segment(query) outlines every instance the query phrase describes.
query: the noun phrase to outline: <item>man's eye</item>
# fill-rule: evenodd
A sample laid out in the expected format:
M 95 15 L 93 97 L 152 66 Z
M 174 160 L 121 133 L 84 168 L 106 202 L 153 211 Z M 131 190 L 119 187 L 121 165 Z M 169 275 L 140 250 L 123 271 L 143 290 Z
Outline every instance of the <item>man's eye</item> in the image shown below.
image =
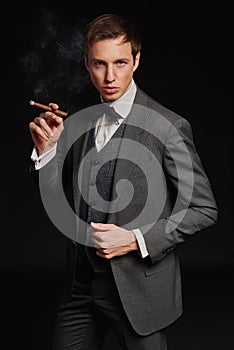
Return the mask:
M 126 62 L 124 61 L 118 61 L 118 65 L 121 65 L 119 66 L 126 64 Z
M 99 61 L 95 62 L 96 67 L 97 66 L 99 66 L 103 65 L 103 62 L 102 61 Z

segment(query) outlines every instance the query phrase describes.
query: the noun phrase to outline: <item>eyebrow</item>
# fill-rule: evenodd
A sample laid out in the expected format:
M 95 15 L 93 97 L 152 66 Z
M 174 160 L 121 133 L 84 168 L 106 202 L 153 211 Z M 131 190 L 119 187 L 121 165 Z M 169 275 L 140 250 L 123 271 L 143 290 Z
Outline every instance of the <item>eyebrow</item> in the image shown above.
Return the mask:
M 131 59 L 124 57 L 119 57 L 121 58 L 117 58 L 114 62 L 123 61 L 128 61 Z M 92 58 L 91 62 L 92 61 L 93 62 L 98 61 L 103 62 L 107 62 L 103 59 L 99 58 Z

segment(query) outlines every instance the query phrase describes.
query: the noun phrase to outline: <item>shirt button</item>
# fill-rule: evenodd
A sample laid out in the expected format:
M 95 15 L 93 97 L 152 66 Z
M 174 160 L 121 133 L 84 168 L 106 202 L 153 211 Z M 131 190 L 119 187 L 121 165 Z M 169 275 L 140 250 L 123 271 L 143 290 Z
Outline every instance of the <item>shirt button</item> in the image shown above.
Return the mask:
M 90 182 L 90 185 L 93 186 L 96 184 L 96 181 L 94 180 Z
M 94 160 L 93 163 L 93 165 L 98 165 L 99 163 L 99 161 L 98 160 Z

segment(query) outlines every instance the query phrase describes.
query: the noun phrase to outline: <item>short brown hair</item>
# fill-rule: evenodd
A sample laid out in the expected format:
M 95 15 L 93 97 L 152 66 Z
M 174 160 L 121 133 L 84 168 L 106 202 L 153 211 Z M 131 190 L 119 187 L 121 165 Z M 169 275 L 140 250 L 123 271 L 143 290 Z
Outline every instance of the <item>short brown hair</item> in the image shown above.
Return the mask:
M 132 54 L 134 59 L 139 51 L 141 50 L 141 36 L 138 30 L 135 25 L 126 19 L 118 15 L 114 14 L 104 14 L 99 16 L 90 22 L 86 27 L 84 31 L 85 36 L 84 45 L 84 52 L 87 58 L 88 53 L 88 49 L 96 42 L 106 39 L 116 38 L 124 35 L 124 42 L 130 42 L 132 49 Z

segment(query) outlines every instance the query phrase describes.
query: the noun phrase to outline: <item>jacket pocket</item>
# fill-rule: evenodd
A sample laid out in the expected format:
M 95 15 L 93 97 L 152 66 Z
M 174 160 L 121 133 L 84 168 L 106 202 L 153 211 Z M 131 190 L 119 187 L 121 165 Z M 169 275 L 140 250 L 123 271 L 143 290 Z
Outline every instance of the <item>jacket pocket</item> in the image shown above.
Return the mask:
M 145 264 L 145 270 L 144 268 L 145 274 L 146 276 L 150 276 L 158 273 L 162 271 L 170 268 L 174 265 L 175 261 L 175 256 L 174 252 L 170 252 L 172 253 L 167 254 L 163 259 L 158 262 L 153 264 L 148 261 L 147 262 L 146 266 Z

